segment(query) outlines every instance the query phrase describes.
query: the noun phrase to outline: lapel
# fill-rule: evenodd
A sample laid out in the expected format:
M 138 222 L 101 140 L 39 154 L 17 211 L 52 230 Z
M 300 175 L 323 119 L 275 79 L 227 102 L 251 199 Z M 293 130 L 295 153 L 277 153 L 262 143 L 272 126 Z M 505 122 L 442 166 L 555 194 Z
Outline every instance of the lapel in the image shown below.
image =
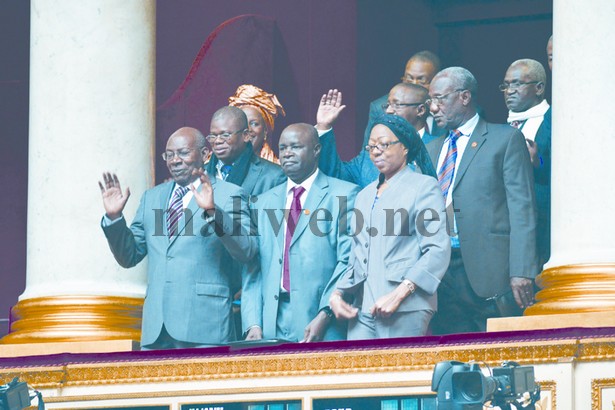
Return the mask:
M 152 209 L 159 209 L 163 210 L 162 224 L 162 229 L 164 236 L 168 238 L 168 232 L 166 219 L 167 217 L 167 212 L 171 195 L 172 195 L 173 189 L 175 185 L 174 180 L 166 183 L 161 186 L 161 192 L 158 198 L 158 204 Z
M 252 160 L 250 162 L 247 173 L 242 185 L 243 190 L 249 195 L 252 193 L 256 184 L 259 180 L 262 169 L 258 156 L 254 155 Z
M 283 255 L 284 251 L 284 232 L 286 225 L 283 223 L 286 212 L 285 210 L 285 206 L 287 187 L 287 182 L 286 182 L 271 190 L 274 197 L 271 203 L 275 204 L 273 207 L 275 211 L 276 215 L 275 216 L 276 218 L 280 217 L 279 221 L 281 221 L 280 230 L 276 236 L 277 246 L 278 244 L 279 255 Z M 269 217 L 267 214 L 259 216 L 263 219 L 261 223 L 265 223 L 270 224 Z
M 481 117 L 470 137 L 458 167 L 454 185 L 452 189 L 455 190 L 472 161 L 486 139 L 486 136 L 488 132 L 486 123 Z
M 326 188 L 328 188 L 328 180 L 325 174 L 319 171 L 318 174 L 311 187 L 301 213 L 294 233 L 290 243 L 291 248 L 297 239 L 298 239 L 309 224 L 312 214 L 318 207 L 322 201 L 326 193 Z M 309 210 L 309 214 L 305 214 L 305 210 Z

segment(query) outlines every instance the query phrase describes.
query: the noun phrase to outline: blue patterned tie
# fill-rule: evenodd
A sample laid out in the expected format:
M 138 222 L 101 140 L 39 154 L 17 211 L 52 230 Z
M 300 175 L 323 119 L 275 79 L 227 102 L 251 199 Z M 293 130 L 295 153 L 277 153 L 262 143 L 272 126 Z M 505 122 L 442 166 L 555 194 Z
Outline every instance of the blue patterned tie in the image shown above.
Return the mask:
M 183 213 L 183 196 L 188 192 L 189 188 L 180 186 L 174 191 L 169 207 L 167 211 L 167 230 L 169 237 L 176 235 L 178 230 L 178 223 Z
M 459 130 L 453 130 L 449 132 L 448 140 L 449 138 L 449 146 L 446 155 L 438 173 L 438 181 L 445 200 L 446 200 L 450 188 L 453 181 L 457 156 L 457 147 L 456 142 L 459 137 L 463 135 Z
M 221 171 L 222 179 L 226 181 L 227 178 L 231 171 L 232 167 L 232 165 L 224 165 L 221 167 Z

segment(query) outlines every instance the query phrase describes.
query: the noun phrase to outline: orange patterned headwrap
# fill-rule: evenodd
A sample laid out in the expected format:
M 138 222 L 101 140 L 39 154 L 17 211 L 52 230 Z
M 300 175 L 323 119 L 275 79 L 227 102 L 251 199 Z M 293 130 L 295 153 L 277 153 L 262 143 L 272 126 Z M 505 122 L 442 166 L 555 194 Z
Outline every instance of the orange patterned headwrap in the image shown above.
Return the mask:
M 285 116 L 285 111 L 275 95 L 268 93 L 253 85 L 245 84 L 238 87 L 234 95 L 229 98 L 229 105 L 240 108 L 244 106 L 251 106 L 259 109 L 270 131 L 274 129 L 274 119 L 279 115 Z

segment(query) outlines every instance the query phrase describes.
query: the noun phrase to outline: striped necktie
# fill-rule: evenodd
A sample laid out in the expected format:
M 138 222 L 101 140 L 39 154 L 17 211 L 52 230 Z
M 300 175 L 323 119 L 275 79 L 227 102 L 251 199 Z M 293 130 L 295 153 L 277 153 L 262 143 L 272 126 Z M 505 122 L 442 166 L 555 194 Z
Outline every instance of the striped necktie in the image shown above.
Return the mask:
M 169 237 L 176 235 L 178 230 L 178 223 L 183 213 L 183 199 L 184 195 L 188 192 L 189 188 L 178 186 L 175 190 L 171 199 L 167 213 L 167 230 Z
M 454 175 L 457 156 L 457 147 L 456 142 L 459 137 L 463 135 L 459 130 L 451 130 L 448 137 L 449 141 L 448 149 L 446 155 L 438 173 L 438 181 L 444 197 L 445 201 L 448 195 L 449 189 L 452 183 Z

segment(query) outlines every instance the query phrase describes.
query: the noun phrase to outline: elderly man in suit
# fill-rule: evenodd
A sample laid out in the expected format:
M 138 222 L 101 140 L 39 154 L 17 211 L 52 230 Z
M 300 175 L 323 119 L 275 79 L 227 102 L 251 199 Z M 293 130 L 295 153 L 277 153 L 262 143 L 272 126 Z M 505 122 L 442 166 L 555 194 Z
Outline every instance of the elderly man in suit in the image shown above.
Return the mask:
M 432 322 L 432 331 L 437 334 L 485 331 L 487 318 L 518 314 L 533 302 L 533 280 L 539 271 L 535 242 L 536 213 L 531 162 L 523 135 L 512 126 L 487 123 L 477 115 L 474 100 L 478 83 L 469 71 L 460 67 L 451 67 L 439 72 L 430 84 L 430 108 L 438 125 L 448 130 L 449 134 L 431 142 L 428 147 L 432 161 L 436 166 L 440 187 L 446 201 L 452 249 L 451 262 L 438 291 L 438 311 Z
M 121 266 L 130 268 L 149 256 L 146 296 L 143 309 L 141 346 L 146 349 L 180 348 L 224 344 L 234 339 L 234 329 L 231 322 L 231 290 L 232 262 L 236 259 L 248 263 L 257 253 L 255 238 L 248 235 L 251 229 L 246 195 L 241 188 L 223 181 L 210 180 L 203 174 L 202 152 L 206 145 L 204 136 L 197 129 L 184 127 L 178 130 L 169 138 L 163 155 L 173 179 L 144 192 L 133 223 L 128 227 L 122 213 L 130 194 L 129 189 L 122 191 L 117 175 L 107 173 L 103 175 L 104 183 L 99 182 L 106 214 L 103 218 L 102 225 L 113 255 Z
M 344 163 L 338 155 L 335 138 L 332 126 L 345 106 L 342 103 L 342 94 L 337 90 L 330 90 L 322 96 L 317 113 L 317 123 L 316 127 L 319 132 L 322 149 L 318 167 L 328 175 L 349 181 L 363 187 L 373 182 L 379 176 L 379 171 L 370 159 L 369 153 L 363 149 L 356 157 Z M 428 90 L 422 86 L 411 83 L 399 83 L 391 89 L 387 99 L 382 107 L 386 113 L 401 117 L 414 127 L 425 145 L 437 137 L 427 131 L 426 121 L 429 111 L 425 103 L 428 97 Z
M 292 124 L 282 132 L 279 143 L 280 161 L 287 178 L 286 182 L 259 196 L 253 206 L 258 216 L 258 240 L 260 256 L 260 266 L 253 272 L 248 283 L 244 285 L 242 314 L 247 332 L 247 339 L 276 338 L 294 341 L 338 340 L 345 338 L 345 330 L 342 324 L 336 322 L 328 304 L 330 295 L 348 262 L 351 240 L 347 232 L 347 211 L 352 208 L 359 188 L 352 184 L 329 177 L 318 170 L 318 159 L 320 147 L 316 130 L 310 124 Z
M 546 72 L 542 64 L 535 60 L 529 59 L 523 59 L 513 62 L 506 72 L 503 83 L 499 86 L 503 93 L 506 105 L 509 110 L 507 122 L 512 126 L 519 129 L 525 137 L 534 169 L 534 185 L 537 208 L 537 249 L 541 267 L 550 258 L 550 180 L 551 158 L 551 107 L 545 99 L 546 77 Z

